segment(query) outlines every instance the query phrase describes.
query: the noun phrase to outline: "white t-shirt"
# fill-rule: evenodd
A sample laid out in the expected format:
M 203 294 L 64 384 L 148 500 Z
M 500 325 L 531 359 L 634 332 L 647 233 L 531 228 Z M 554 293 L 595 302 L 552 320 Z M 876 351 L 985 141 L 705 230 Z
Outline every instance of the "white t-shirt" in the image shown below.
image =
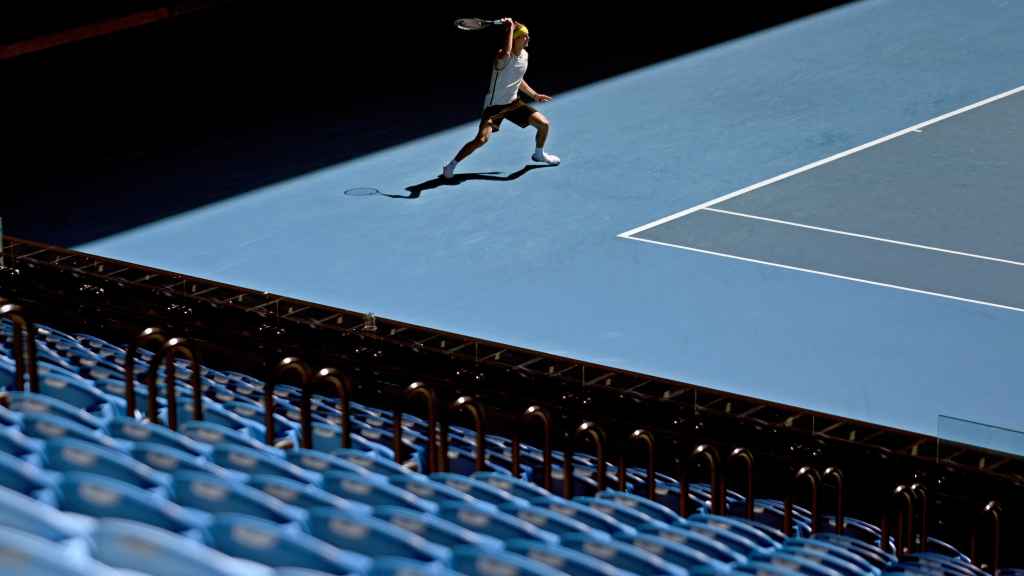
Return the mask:
M 518 55 L 510 54 L 504 58 L 497 59 L 492 70 L 492 75 L 484 106 L 486 108 L 492 106 L 509 104 L 516 99 L 520 85 L 525 75 L 528 65 L 528 53 L 524 48 Z

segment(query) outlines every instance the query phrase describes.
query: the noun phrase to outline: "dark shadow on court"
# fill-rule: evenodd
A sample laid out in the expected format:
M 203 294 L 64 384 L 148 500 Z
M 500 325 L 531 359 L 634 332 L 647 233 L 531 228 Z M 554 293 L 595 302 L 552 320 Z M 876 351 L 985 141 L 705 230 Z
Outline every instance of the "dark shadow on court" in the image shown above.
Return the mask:
M 394 11 L 394 6 L 380 3 L 362 6 L 333 2 L 243 2 L 220 0 L 197 3 L 211 6 L 189 15 L 4 60 L 4 81 L 20 89 L 5 94 L 5 109 L 18 111 L 3 118 L 6 149 L 1 209 L 7 234 L 68 247 L 115 234 L 467 123 L 478 122 L 495 50 L 501 40 L 499 30 L 465 33 L 451 24 L 465 14 L 429 6 Z M 732 5 L 702 5 L 702 18 L 694 18 L 692 6 L 669 7 L 642 25 L 615 29 L 616 41 L 624 47 L 592 58 L 592 30 L 605 30 L 611 11 L 584 11 L 568 21 L 543 6 L 519 6 L 513 16 L 530 25 L 537 56 L 528 73 L 530 84 L 555 95 L 836 5 L 849 0 L 792 0 L 782 4 L 755 5 L 738 15 Z M 69 11 L 37 10 L 38 20 L 3 20 L 21 39 L 35 31 L 56 32 L 79 23 L 78 12 L 103 16 L 108 6 L 162 6 L 168 3 L 146 0 L 120 3 L 98 2 Z M 432 66 L 410 65 L 409 54 L 420 54 L 426 36 L 445 73 Z M 68 98 L 67 86 L 90 86 Z M 391 50 L 366 50 L 386 44 Z
M 514 181 L 533 169 L 553 167 L 551 165 L 541 164 L 528 164 L 514 172 L 501 176 L 496 172 L 470 173 L 456 174 L 450 179 L 445 179 L 441 176 L 406 188 L 410 195 L 406 196 L 394 194 L 381 194 L 388 197 L 399 199 L 418 199 L 424 191 L 444 186 L 456 186 L 466 181 L 475 180 L 508 181 Z

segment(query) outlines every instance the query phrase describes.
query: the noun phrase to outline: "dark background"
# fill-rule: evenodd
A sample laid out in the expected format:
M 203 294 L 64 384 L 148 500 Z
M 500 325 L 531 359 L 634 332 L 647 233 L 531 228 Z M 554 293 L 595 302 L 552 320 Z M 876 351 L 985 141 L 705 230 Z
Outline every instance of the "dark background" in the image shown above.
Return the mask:
M 794 0 L 782 3 L 684 3 L 630 12 L 608 8 L 572 11 L 542 4 L 485 12 L 481 8 L 429 10 L 382 3 L 300 2 L 200 2 L 202 8 L 152 24 L 0 61 L 4 83 L 3 128 L 12 151 L 6 152 L 0 211 L 6 234 L 63 246 L 83 243 L 477 118 L 489 75 L 489 64 L 500 37 L 496 31 L 460 32 L 451 23 L 457 16 L 514 17 L 531 27 L 530 85 L 552 95 L 766 28 L 846 2 Z M 74 9 L 44 1 L 27 10 L 0 9 L 0 41 L 8 44 L 117 16 L 169 4 L 165 2 L 98 2 Z

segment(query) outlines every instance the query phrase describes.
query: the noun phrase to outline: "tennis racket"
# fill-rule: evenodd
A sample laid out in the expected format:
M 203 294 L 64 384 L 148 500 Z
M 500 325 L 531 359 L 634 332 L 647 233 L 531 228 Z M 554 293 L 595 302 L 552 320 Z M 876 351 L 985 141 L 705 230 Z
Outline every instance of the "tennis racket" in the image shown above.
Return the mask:
M 480 30 L 500 25 L 503 23 L 499 20 L 493 20 L 477 18 L 460 18 L 455 20 L 455 25 L 458 29 L 466 31 L 473 31 Z

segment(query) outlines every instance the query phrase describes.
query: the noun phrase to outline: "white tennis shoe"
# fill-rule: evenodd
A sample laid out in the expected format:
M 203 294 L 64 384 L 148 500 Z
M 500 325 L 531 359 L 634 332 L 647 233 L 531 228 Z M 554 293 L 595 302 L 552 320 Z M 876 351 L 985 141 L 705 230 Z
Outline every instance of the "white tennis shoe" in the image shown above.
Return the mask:
M 560 158 L 554 155 L 546 153 L 537 153 L 535 152 L 532 156 L 532 161 L 544 163 L 551 165 L 556 165 L 560 164 Z

